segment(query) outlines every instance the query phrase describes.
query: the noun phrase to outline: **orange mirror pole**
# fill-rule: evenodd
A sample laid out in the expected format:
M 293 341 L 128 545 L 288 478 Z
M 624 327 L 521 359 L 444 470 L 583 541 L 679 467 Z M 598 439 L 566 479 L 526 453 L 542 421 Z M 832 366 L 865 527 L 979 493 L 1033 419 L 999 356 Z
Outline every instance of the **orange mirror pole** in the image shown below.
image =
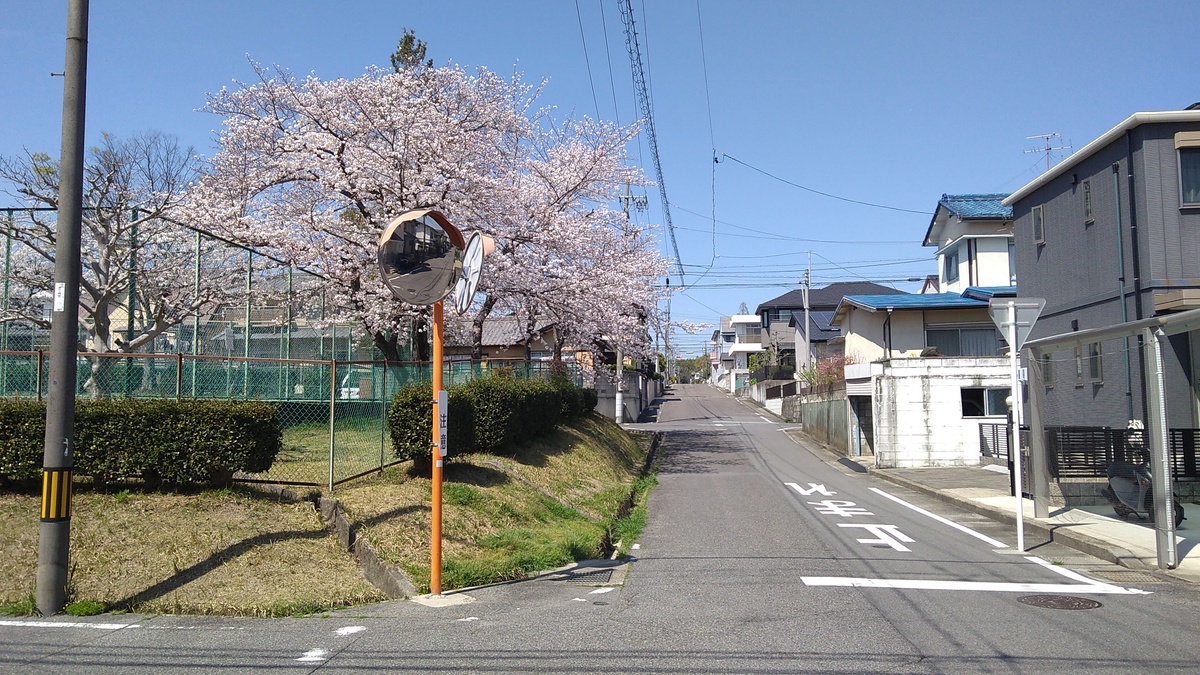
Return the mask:
M 438 301 L 433 306 L 432 357 L 432 386 L 433 408 L 431 436 L 433 440 L 432 457 L 431 554 L 430 588 L 433 595 L 441 595 L 442 550 L 442 483 L 443 463 L 441 448 L 445 439 L 440 438 L 440 413 L 438 399 L 443 386 L 443 301 Z

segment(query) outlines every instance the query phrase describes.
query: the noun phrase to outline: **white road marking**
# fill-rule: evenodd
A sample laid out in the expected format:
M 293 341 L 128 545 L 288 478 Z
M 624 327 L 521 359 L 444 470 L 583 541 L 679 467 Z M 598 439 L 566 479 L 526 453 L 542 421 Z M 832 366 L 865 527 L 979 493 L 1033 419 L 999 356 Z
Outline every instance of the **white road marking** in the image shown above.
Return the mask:
M 1006 544 L 982 534 L 972 529 L 935 514 L 909 503 L 878 488 L 870 488 L 870 490 L 916 512 L 961 531 L 967 534 L 983 541 L 996 548 L 1009 548 Z
M 457 618 L 457 622 L 469 622 L 480 621 L 479 617 L 470 616 L 472 617 L 466 617 L 458 619 Z
M 1145 591 L 1097 583 L 1075 584 L 986 582 L 916 579 L 878 579 L 847 577 L 800 577 L 806 586 L 828 586 L 916 590 L 984 591 L 990 592 L 1042 593 L 1124 594 L 1150 594 Z
M 985 470 L 1006 474 L 1010 473 L 1006 467 L 999 465 L 993 465 L 989 464 L 982 467 Z
M 1035 556 L 1026 556 L 1026 559 L 1042 566 L 1049 570 L 1073 580 L 1089 584 L 1106 586 L 1110 586 L 1111 584 L 1090 579 L 1067 568 L 1055 565 Z
M 574 601 L 585 602 L 585 603 L 588 602 L 586 599 L 582 598 L 573 598 Z
M 809 496 L 816 492 L 824 496 L 833 496 L 837 494 L 837 492 L 828 490 L 823 484 L 808 483 L 809 489 L 802 488 L 796 483 L 787 482 L 785 484 L 793 489 L 803 496 Z
M 758 415 L 759 418 L 766 422 L 770 423 L 773 421 L 761 415 Z
M 305 654 L 301 657 L 294 659 L 300 662 L 316 662 L 325 661 L 327 652 L 326 650 L 317 648 L 319 649 L 312 649 L 304 653 Z
M 336 630 L 335 633 L 340 636 L 347 636 L 367 630 L 367 627 L 363 626 L 346 626 Z
M 602 587 L 604 588 L 599 588 L 590 592 L 589 594 L 602 594 L 614 591 L 616 589 L 613 587 Z
M 857 539 L 858 543 L 871 544 L 882 544 L 903 552 L 912 552 L 909 548 L 905 547 L 901 542 L 913 544 L 915 540 L 899 531 L 896 525 L 879 524 L 838 523 L 839 527 L 848 528 L 862 528 L 875 535 L 876 539 Z
M 824 515 L 832 515 L 841 517 L 866 516 L 875 514 L 862 507 L 857 506 L 854 502 L 843 500 L 824 500 L 817 502 L 806 502 L 810 505 L 814 505 L 816 511 Z
M 0 620 L 0 626 L 23 627 L 54 628 L 79 628 L 103 630 L 118 630 L 126 628 L 139 628 L 139 624 L 100 623 L 78 622 L 21 621 L 17 620 Z

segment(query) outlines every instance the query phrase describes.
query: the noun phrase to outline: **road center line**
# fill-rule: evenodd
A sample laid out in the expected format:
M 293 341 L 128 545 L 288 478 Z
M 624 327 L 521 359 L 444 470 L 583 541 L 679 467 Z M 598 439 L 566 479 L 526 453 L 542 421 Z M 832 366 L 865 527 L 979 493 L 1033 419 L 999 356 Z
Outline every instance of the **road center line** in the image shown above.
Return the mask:
M 949 526 L 959 530 L 988 544 L 996 548 L 1008 548 L 1007 544 L 991 538 L 972 529 L 935 514 L 903 500 L 880 489 L 871 487 L 870 490 L 916 512 Z

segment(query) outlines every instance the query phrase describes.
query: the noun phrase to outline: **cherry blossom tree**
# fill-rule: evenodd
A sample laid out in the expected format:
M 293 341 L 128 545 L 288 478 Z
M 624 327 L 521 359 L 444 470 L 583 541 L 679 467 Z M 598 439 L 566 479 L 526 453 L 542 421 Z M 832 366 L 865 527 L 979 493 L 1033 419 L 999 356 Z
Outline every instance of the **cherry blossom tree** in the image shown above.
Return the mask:
M 84 167 L 79 322 L 85 338 L 79 348 L 93 352 L 134 352 L 149 346 L 157 337 L 191 317 L 210 310 L 230 299 L 228 268 L 219 249 L 211 241 L 199 243 L 204 267 L 199 288 L 194 280 L 198 241 L 194 233 L 168 220 L 195 173 L 192 151 L 180 147 L 176 139 L 159 133 L 146 133 L 122 140 L 105 134 L 102 143 L 91 150 Z M 7 185 L 5 192 L 25 202 L 29 208 L 0 224 L 16 248 L 10 282 L 21 291 L 22 302 L 11 303 L 5 321 L 22 321 L 49 328 L 49 318 L 43 313 L 43 302 L 52 295 L 60 179 L 58 162 L 43 153 L 28 153 L 23 156 L 0 159 L 0 177 Z M 94 359 L 88 389 L 95 395 L 102 393 L 106 379 L 102 374 L 112 359 Z M 132 309 L 130 305 L 130 286 L 134 288 Z
M 550 317 L 578 341 L 626 334 L 636 322 L 625 317 L 631 305 L 654 306 L 653 280 L 663 269 L 650 238 L 628 234 L 609 206 L 620 187 L 643 180 L 625 160 L 624 147 L 637 130 L 584 119 L 553 123 L 549 110 L 534 107 L 541 88 L 483 70 L 471 74 L 458 67 L 371 69 L 356 79 L 295 78 L 282 69 L 255 65 L 258 80 L 210 95 L 206 109 L 225 118 L 218 152 L 187 198 L 183 220 L 322 274 L 334 295 L 340 314 L 328 320 L 357 323 L 389 360 L 398 358 L 396 343 L 412 320 L 427 310 L 396 301 L 381 281 L 375 257 L 379 234 L 393 217 L 412 209 L 437 208 L 463 231 L 479 230 L 496 238 L 498 251 L 487 259 L 480 288 L 486 296 L 462 322 L 471 324 L 478 354 L 483 322 L 495 308 L 532 318 Z

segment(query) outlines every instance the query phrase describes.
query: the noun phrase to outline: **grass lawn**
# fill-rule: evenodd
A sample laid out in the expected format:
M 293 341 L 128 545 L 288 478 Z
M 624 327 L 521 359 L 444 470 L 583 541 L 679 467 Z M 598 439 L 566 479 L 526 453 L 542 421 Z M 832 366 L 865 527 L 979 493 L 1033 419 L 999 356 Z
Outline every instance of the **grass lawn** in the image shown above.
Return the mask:
M 509 580 L 600 555 L 610 529 L 620 529 L 615 522 L 619 509 L 633 487 L 649 449 L 650 437 L 633 437 L 602 417 L 594 415 L 569 423 L 541 441 L 515 450 L 514 456 L 472 455 L 456 457 L 445 469 L 443 492 L 443 589 L 450 589 Z M 348 484 L 336 493 L 352 519 L 361 524 L 359 534 L 366 537 L 385 562 L 404 569 L 419 589 L 428 590 L 431 484 L 427 478 L 413 477 L 398 469 Z M 542 489 L 538 490 L 509 475 L 514 473 Z
M 327 424 L 314 423 L 298 425 L 286 428 L 283 434 L 283 448 L 270 470 L 252 477 L 327 486 L 329 479 L 330 432 Z M 390 442 L 377 419 L 365 418 L 350 418 L 337 421 L 334 431 L 334 479 L 340 480 L 381 467 L 381 458 L 385 464 L 396 460 Z

